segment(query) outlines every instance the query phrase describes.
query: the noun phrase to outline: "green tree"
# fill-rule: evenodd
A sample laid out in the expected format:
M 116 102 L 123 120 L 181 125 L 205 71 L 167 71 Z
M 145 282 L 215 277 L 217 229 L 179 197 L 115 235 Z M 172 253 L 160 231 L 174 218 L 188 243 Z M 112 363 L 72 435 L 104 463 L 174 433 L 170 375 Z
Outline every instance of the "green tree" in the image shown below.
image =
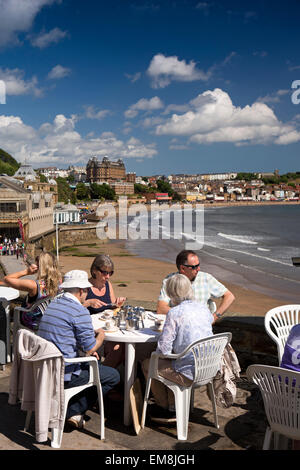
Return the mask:
M 135 183 L 134 186 L 134 193 L 137 194 L 141 194 L 147 192 L 147 187 L 144 185 L 139 183 Z
M 100 185 L 96 183 L 92 183 L 90 186 L 90 191 L 92 200 L 93 199 L 100 199 L 111 200 L 115 200 L 116 195 L 114 190 L 107 184 L 105 183 Z
M 0 147 L 0 174 L 6 174 L 10 176 L 13 176 L 20 166 L 20 164 L 9 154 L 2 149 Z
M 46 177 L 44 176 L 46 175 L 40 174 L 39 173 L 40 182 L 43 183 L 47 183 L 48 181 Z
M 76 187 L 76 195 L 79 200 L 83 200 L 90 199 L 90 190 L 88 186 L 87 186 L 83 183 L 78 183 Z
M 235 179 L 237 180 L 241 180 L 250 181 L 258 178 L 256 173 L 239 172 L 241 173 L 238 173 Z
M 58 201 L 61 202 L 67 203 L 70 198 L 71 201 L 74 197 L 73 196 L 74 193 L 70 187 L 66 179 L 61 177 L 57 177 L 56 179 L 58 195 Z
M 75 182 L 75 178 L 73 174 L 69 174 L 69 176 L 67 178 L 68 182 L 71 184 Z

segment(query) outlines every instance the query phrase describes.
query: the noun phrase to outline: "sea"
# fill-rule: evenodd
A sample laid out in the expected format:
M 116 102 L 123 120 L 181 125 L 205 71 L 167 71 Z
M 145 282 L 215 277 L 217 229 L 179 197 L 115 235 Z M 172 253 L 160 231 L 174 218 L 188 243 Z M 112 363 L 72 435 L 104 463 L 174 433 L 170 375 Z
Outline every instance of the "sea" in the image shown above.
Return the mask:
M 185 211 L 189 211 L 189 219 L 193 222 L 187 226 L 183 222 L 179 226 L 173 210 L 169 213 L 169 225 L 167 210 L 159 211 L 154 215 L 149 213 L 137 214 L 128 219 L 129 226 L 132 230 L 133 236 L 125 241 L 126 249 L 137 256 L 174 263 L 174 271 L 176 270 L 175 261 L 177 253 L 183 249 L 190 249 L 192 241 L 198 241 L 195 250 L 199 256 L 202 270 L 210 273 L 226 284 L 226 281 L 254 291 L 262 293 L 287 303 L 300 303 L 300 267 L 295 267 L 292 262 L 292 257 L 300 257 L 300 205 L 294 204 L 289 204 L 246 206 L 219 206 L 215 204 L 202 206 L 195 209 L 186 206 Z M 153 231 L 154 221 L 157 231 Z

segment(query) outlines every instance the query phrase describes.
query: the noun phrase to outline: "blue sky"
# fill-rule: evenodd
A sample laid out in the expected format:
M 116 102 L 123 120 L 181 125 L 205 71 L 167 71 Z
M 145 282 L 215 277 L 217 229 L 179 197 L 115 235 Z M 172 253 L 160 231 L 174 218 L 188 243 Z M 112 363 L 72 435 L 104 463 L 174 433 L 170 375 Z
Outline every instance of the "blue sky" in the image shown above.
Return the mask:
M 19 161 L 31 161 L 34 167 L 47 166 L 67 167 L 71 164 L 85 165 L 91 156 L 124 159 L 127 171 L 134 171 L 139 175 L 236 171 L 272 171 L 277 168 L 281 173 L 299 170 L 300 128 L 300 105 L 292 103 L 292 83 L 300 78 L 299 22 L 300 4 L 298 0 L 275 1 L 265 0 L 240 1 L 154 0 L 0 0 L 0 79 L 6 90 L 5 103 L 0 99 L 0 147 L 11 153 Z

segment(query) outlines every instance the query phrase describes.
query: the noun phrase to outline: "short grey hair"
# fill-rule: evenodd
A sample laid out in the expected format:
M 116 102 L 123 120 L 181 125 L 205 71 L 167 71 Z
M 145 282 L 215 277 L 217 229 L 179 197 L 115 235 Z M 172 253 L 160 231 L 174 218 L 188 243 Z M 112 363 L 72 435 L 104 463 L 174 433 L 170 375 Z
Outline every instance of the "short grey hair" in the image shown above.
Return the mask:
M 194 300 L 194 295 L 191 283 L 189 279 L 185 275 L 181 274 L 175 274 L 167 280 L 166 285 L 166 292 L 168 296 L 171 300 L 171 304 L 174 306 L 178 305 L 185 300 Z
M 92 264 L 90 270 L 92 276 L 94 279 L 94 271 L 97 270 L 101 269 L 105 267 L 106 267 L 112 270 L 113 272 L 114 268 L 114 264 L 109 255 L 103 254 L 99 254 L 101 255 L 97 255 Z
M 71 287 L 73 288 L 64 288 L 63 291 L 65 293 L 69 293 L 74 295 L 79 293 L 80 289 L 81 288 L 75 287 Z

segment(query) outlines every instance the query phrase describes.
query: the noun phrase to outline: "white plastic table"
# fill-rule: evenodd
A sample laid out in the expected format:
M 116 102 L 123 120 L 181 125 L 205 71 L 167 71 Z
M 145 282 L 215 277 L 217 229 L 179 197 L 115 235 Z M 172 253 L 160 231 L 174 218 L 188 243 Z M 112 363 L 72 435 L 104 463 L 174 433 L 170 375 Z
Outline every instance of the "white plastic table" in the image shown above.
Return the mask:
M 155 320 L 148 318 L 144 320 L 145 329 L 134 330 L 133 333 L 122 328 L 123 333 L 119 330 L 115 332 L 105 333 L 105 340 L 120 343 L 125 343 L 125 366 L 124 389 L 124 425 L 129 426 L 132 420 L 130 408 L 130 391 L 135 379 L 135 345 L 138 343 L 157 342 L 160 332 L 154 330 L 154 326 Z M 103 328 L 104 330 L 105 321 L 101 319 L 101 314 L 91 315 L 94 329 Z M 151 316 L 160 318 L 162 317 L 151 312 L 145 312 L 152 315 Z
M 0 286 L 0 304 L 2 304 L 5 313 L 4 317 L 0 318 L 0 328 L 2 332 L 5 332 L 5 337 L 0 338 L 0 365 L 5 365 L 6 363 L 11 361 L 11 353 L 10 330 L 10 315 L 9 302 L 19 297 L 19 291 L 13 288 L 8 287 Z M 3 357 L 1 360 L 1 355 Z

